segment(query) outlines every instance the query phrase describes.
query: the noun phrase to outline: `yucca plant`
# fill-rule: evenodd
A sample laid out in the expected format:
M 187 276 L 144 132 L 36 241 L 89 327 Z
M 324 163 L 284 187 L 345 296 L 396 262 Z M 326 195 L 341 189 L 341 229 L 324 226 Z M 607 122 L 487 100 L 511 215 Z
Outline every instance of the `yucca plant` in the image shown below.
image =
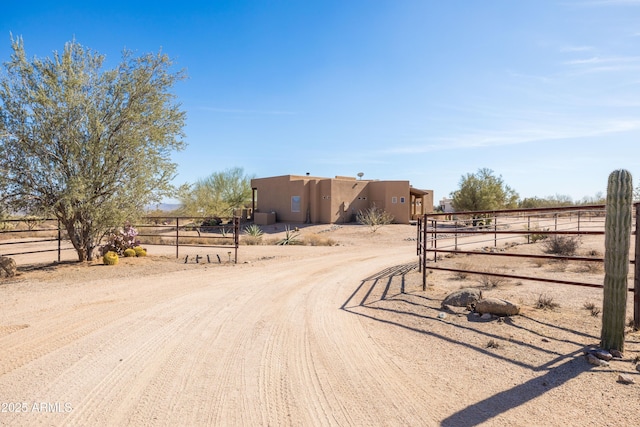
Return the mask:
M 285 237 L 276 243 L 278 245 L 296 245 L 301 243 L 298 239 L 298 238 L 300 234 L 298 231 L 292 231 L 288 225 L 286 225 L 285 228 Z
M 247 235 L 255 238 L 259 238 L 263 236 L 264 232 L 263 231 L 259 226 L 255 224 L 252 224 L 245 227 L 244 231 Z

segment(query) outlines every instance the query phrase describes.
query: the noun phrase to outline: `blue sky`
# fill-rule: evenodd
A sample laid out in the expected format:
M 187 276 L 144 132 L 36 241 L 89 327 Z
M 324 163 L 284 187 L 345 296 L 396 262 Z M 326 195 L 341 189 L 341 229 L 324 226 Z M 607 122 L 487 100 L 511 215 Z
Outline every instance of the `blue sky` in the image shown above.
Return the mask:
M 257 177 L 310 173 L 315 176 L 355 175 L 363 171 L 365 179 L 409 180 L 414 187 L 434 190 L 436 201 L 457 189 L 462 176 L 489 167 L 523 197 L 566 195 L 578 200 L 606 191 L 607 176 L 615 169 L 629 169 L 640 184 L 640 0 L 418 0 L 146 1 L 0 1 L 0 61 L 9 60 L 11 34 L 23 37 L 28 56 L 48 56 L 74 37 L 78 42 L 107 56 L 107 67 L 117 64 L 123 47 L 141 54 L 162 49 L 190 76 L 174 88 L 187 115 L 186 150 L 173 156 L 179 166 L 175 184 L 190 182 L 236 166 Z

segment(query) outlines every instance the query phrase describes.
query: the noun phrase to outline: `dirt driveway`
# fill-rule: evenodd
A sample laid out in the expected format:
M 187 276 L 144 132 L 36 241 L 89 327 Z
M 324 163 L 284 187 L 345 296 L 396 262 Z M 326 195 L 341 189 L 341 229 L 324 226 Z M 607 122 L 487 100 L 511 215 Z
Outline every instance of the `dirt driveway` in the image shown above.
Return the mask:
M 241 246 L 240 264 L 194 263 L 159 254 L 143 259 L 125 259 L 116 267 L 68 264 L 52 269 L 24 269 L 17 278 L 0 283 L 0 425 L 47 425 L 110 426 L 181 425 L 312 426 L 323 425 L 459 426 L 640 425 L 640 389 L 637 384 L 623 385 L 616 381 L 618 371 L 640 378 L 631 359 L 640 353 L 640 336 L 629 334 L 625 359 L 599 369 L 586 363 L 581 350 L 598 343 L 600 318 L 585 314 L 580 305 L 586 300 L 599 301 L 601 290 L 550 288 L 548 284 L 507 284 L 489 292 L 514 299 L 524 305 L 521 317 L 483 321 L 468 313 L 441 313 L 441 297 L 462 285 L 441 274 L 430 275 L 430 288 L 422 292 L 421 277 L 415 269 L 415 227 L 390 225 L 372 234 L 361 226 L 303 229 L 302 233 L 325 232 L 341 245 L 328 247 Z M 562 307 L 553 311 L 536 310 L 531 305 L 541 289 L 556 297 Z

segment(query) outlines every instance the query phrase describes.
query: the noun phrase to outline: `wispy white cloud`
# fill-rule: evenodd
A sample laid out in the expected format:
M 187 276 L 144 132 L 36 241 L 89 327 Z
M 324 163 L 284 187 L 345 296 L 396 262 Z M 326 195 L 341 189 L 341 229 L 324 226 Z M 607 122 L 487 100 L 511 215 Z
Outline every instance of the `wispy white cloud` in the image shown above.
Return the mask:
M 489 131 L 481 130 L 450 135 L 441 137 L 425 138 L 423 143 L 417 142 L 404 145 L 398 145 L 392 148 L 380 150 L 379 154 L 388 155 L 397 154 L 401 155 L 426 153 L 428 152 L 483 148 L 524 144 L 538 142 L 597 137 L 622 132 L 636 131 L 640 130 L 640 119 L 610 119 L 608 120 L 592 120 L 588 122 L 575 123 L 571 125 L 537 124 L 530 124 L 528 128 L 523 128 L 500 131 Z
M 586 73 L 591 73 L 614 72 L 625 71 L 640 70 L 640 57 L 636 56 L 612 56 L 608 57 L 598 56 L 594 56 L 589 58 L 577 59 L 565 61 L 564 64 L 573 68 L 573 72 Z

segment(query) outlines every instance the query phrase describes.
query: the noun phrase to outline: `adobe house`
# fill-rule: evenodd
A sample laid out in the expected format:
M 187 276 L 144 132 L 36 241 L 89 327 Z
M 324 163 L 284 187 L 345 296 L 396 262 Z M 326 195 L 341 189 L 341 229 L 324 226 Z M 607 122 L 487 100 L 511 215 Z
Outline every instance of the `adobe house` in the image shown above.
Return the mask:
M 251 179 L 251 184 L 253 192 L 252 201 L 255 222 L 259 224 L 268 224 L 277 221 L 299 223 L 345 223 L 354 221 L 358 211 L 367 209 L 375 205 L 394 216 L 394 222 L 407 224 L 420 215 L 433 211 L 433 191 L 413 189 L 407 181 L 391 181 L 365 180 L 341 176 L 330 178 L 290 175 L 272 177 Z

